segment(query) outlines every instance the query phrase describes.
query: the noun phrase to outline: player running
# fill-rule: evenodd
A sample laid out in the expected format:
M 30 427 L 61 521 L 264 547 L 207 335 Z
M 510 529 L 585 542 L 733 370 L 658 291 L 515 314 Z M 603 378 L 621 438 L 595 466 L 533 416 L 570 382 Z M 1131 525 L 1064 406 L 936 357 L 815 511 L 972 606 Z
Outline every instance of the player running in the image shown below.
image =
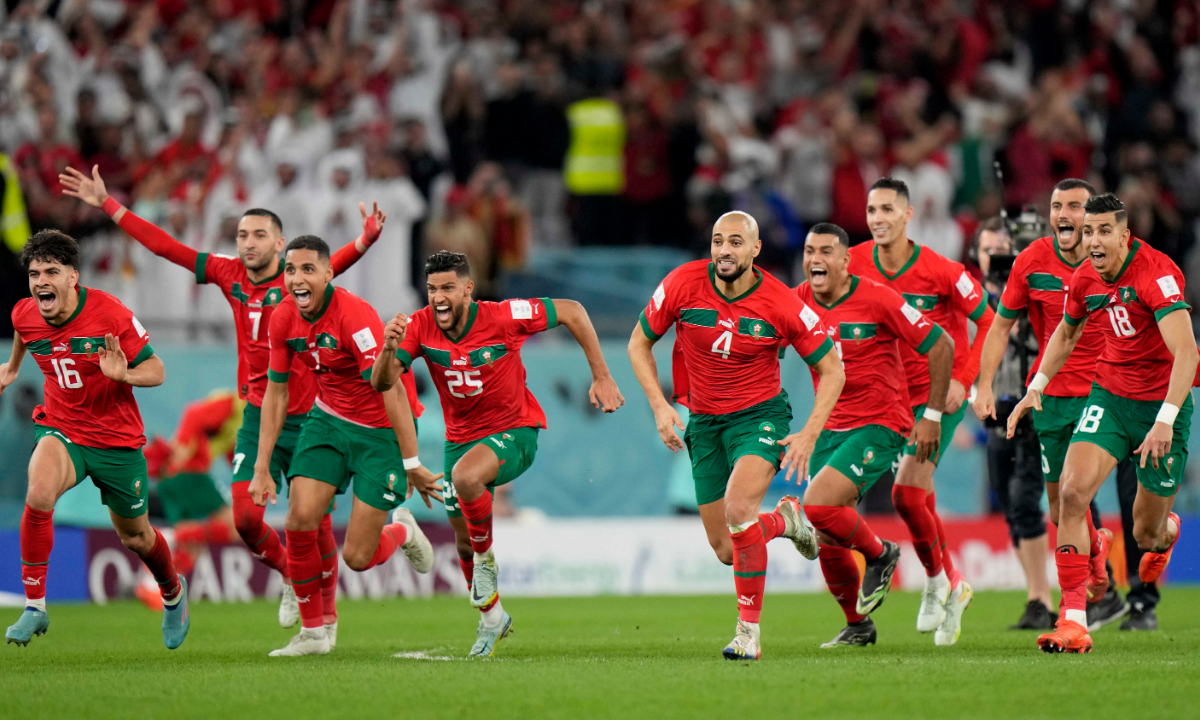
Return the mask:
M 96 166 L 90 178 L 70 167 L 59 178 L 66 194 L 104 210 L 128 234 L 152 252 L 194 273 L 197 284 L 215 284 L 222 290 L 233 312 L 237 339 L 239 397 L 247 401 L 234 452 L 232 492 L 232 504 L 236 529 L 255 557 L 281 574 L 285 583 L 278 615 L 281 627 L 293 627 L 299 618 L 299 610 L 288 572 L 286 554 L 276 531 L 264 521 L 265 510 L 252 501 L 247 490 L 253 474 L 270 354 L 267 335 L 271 316 L 285 295 L 281 252 L 286 242 L 280 218 L 267 209 L 247 209 L 237 227 L 238 258 L 201 253 L 174 239 L 168 233 L 127 210 L 109 195 Z M 272 475 L 279 484 L 285 483 L 300 428 L 316 397 L 316 382 L 302 362 L 292 368 L 288 413 L 272 460 Z M 363 235 L 334 254 L 331 261 L 335 276 L 352 266 L 378 238 L 387 217 L 376 207 L 369 217 L 362 203 Z M 336 547 L 330 519 L 323 521 L 320 536 L 322 557 L 327 557 L 323 584 L 332 623 L 336 621 L 335 603 L 337 576 Z
M 1026 309 L 1038 342 L 1039 354 L 1025 382 L 1031 383 L 1048 347 L 1052 333 L 1061 321 L 1072 276 L 1088 256 L 1089 248 L 1083 241 L 1084 205 L 1096 192 L 1085 180 L 1067 179 L 1058 183 L 1052 193 L 1049 219 L 1053 235 L 1036 240 L 1016 257 L 997 312 L 998 317 L 988 332 L 983 350 L 974 410 L 980 419 L 997 417 L 992 383 L 1006 349 L 1010 332 L 1022 310 Z M 1041 398 L 1042 410 L 1032 417 L 1041 450 L 1042 467 L 1051 521 L 1057 526 L 1059 519 L 1059 482 L 1073 430 L 1085 408 L 1095 374 L 1095 368 L 1105 343 L 1100 324 L 1092 324 L 1080 336 L 1076 348 L 1050 385 L 1045 388 Z M 1109 529 L 1096 529 L 1090 512 L 1086 516 L 1090 556 L 1087 594 L 1089 603 L 1098 602 L 1108 589 L 1108 575 L 1105 564 L 1113 536 Z
M 954 344 L 955 359 L 944 411 L 938 411 L 928 405 L 930 378 L 927 359 L 908 347 L 899 347 L 908 381 L 908 394 L 915 418 L 942 422 L 939 448 L 947 448 L 966 410 L 965 398 L 978 372 L 981 347 L 994 316 L 987 302 L 986 291 L 965 271 L 964 267 L 907 238 L 907 224 L 914 216 L 905 182 L 883 177 L 871 186 L 866 210 L 874 241 L 851 248 L 850 272 L 886 285 L 947 332 Z M 943 523 L 936 511 L 936 496 L 933 475 L 941 456 L 936 453 L 923 462 L 916 457 L 917 445 L 905 445 L 892 492 L 893 503 L 912 534 L 914 548 L 928 576 L 917 619 L 918 632 L 935 632 L 935 645 L 953 645 L 961 633 L 961 616 L 972 600 L 972 590 L 953 566 Z M 968 341 L 967 319 L 975 323 L 977 331 L 974 345 Z
M 380 394 L 367 381 L 383 340 L 383 325 L 376 311 L 364 300 L 331 284 L 333 275 L 327 243 L 308 234 L 292 240 L 286 247 L 284 277 L 288 295 L 279 305 L 269 327 L 270 363 L 250 496 L 259 507 L 276 501 L 275 451 L 289 409 L 290 375 L 298 358 L 314 374 L 318 387 L 314 406 L 301 427 L 289 470 L 290 490 L 286 528 L 288 567 L 300 609 L 302 629 L 285 647 L 271 652 L 270 656 L 292 656 L 328 653 L 336 644 L 337 622 L 330 622 L 321 583 L 330 551 L 320 546 L 319 530 L 336 495 L 346 493 L 353 475 L 353 505 L 342 554 L 347 566 L 360 572 L 387 561 L 399 546 L 419 573 L 428 573 L 434 560 L 432 546 L 407 509 L 399 508 L 415 486 L 426 499 L 437 496 L 437 479 L 419 464 L 411 384 Z M 394 510 L 391 524 L 387 524 L 388 512 Z
M 387 393 L 401 371 L 410 369 L 416 357 L 423 357 L 440 396 L 446 422 L 444 503 L 455 534 L 461 567 L 469 587 L 471 604 L 482 612 L 471 657 L 492 656 L 498 642 L 512 630 L 512 619 L 499 603 L 497 565 L 492 548 L 492 509 L 494 488 L 512 482 L 530 467 L 536 454 L 538 432 L 547 425 L 544 413 L 525 383 L 526 373 L 519 352 L 528 337 L 562 324 L 582 347 L 594 377 L 588 394 L 593 406 L 611 414 L 625 402 L 606 365 L 596 333 L 584 308 L 577 301 L 560 299 L 516 299 L 498 303 L 473 301 L 473 283 L 466 255 L 441 250 L 426 261 L 428 306 L 407 317 L 400 313 L 386 325 L 384 351 L 377 357 L 370 381 L 376 389 Z
M 1139 486 L 1134 506 L 1134 536 L 1145 553 L 1138 571 L 1143 582 L 1155 583 L 1165 568 L 1180 533 L 1180 518 L 1170 510 L 1185 470 L 1193 402 L 1190 391 L 1200 360 L 1185 299 L 1182 271 L 1166 256 L 1130 235 L 1125 205 L 1111 193 L 1088 198 L 1081 232 L 1091 259 L 1071 277 L 1063 318 L 1052 335 L 1029 390 L 1010 416 L 1007 433 L 1012 437 L 1018 420 L 1031 409 L 1043 411 L 1043 394 L 1076 350 L 1090 320 L 1100 325 L 1105 341 L 1089 396 L 1073 433 L 1060 480 L 1058 546 L 1055 557 L 1062 594 L 1057 631 L 1039 636 L 1037 645 L 1045 652 L 1089 652 L 1093 649 L 1086 622 L 1086 588 L 1089 577 L 1089 556 L 1081 551 L 1091 546 L 1086 519 L 1090 503 L 1103 481 L 1120 461 L 1137 455 Z
M 186 580 L 176 572 L 167 541 L 147 520 L 149 479 L 141 448 L 145 443 L 142 419 L 131 387 L 156 387 L 164 382 L 165 368 L 149 343 L 148 335 L 132 313 L 113 296 L 78 284 L 79 247 L 74 239 L 56 230 L 42 230 L 29 239 L 21 254 L 33 297 L 20 300 L 11 311 L 15 334 L 10 361 L 0 366 L 0 392 L 15 380 L 27 349 L 43 372 L 45 404 L 34 409 L 36 444 L 29 465 L 29 483 L 20 534 L 22 578 L 26 594 L 26 609 L 5 634 L 7 642 L 27 645 L 34 635 L 44 635 L 50 627 L 45 598 L 49 561 L 54 538 L 52 513 L 59 497 L 89 476 L 98 487 L 122 544 L 141 558 L 159 585 L 165 609 L 162 627 L 164 644 L 171 650 L 183 644 L 190 626 Z
M 802 519 L 798 499 L 784 496 L 773 513 L 758 514 L 768 486 L 781 465 L 802 479 L 807 476 L 808 461 L 845 381 L 842 365 L 816 314 L 783 283 L 753 265 L 761 247 L 756 220 L 747 214 L 736 210 L 721 216 L 713 227 L 710 261 L 696 260 L 673 270 L 658 286 L 631 337 L 629 351 L 632 366 L 649 401 L 662 442 L 675 453 L 687 446 L 702 521 L 711 546 L 722 563 L 732 564 L 740 614 L 735 636 L 721 653 L 730 660 L 760 659 L 760 621 L 767 564 L 766 542 L 779 536 L 790 538 L 807 559 L 817 558 L 817 539 Z M 786 392 L 780 386 L 779 353 L 790 344 L 819 375 L 814 407 L 802 431 L 789 435 L 792 412 Z M 662 393 L 652 347 L 675 324 L 676 330 L 674 357 L 675 396 L 692 411 L 682 442 L 674 429 L 685 429 L 679 415 Z
M 901 553 L 898 544 L 878 538 L 854 508 L 907 445 L 915 447 L 915 462 L 938 457 L 942 433 L 938 420 L 923 416 L 914 426 L 899 351 L 901 341 L 928 360 L 928 408 L 943 411 L 954 358 L 954 343 L 938 325 L 920 313 L 894 291 L 874 281 L 850 274 L 849 235 L 837 225 L 822 222 L 812 227 L 806 239 L 803 263 L 807 280 L 796 289 L 799 299 L 815 312 L 845 365 L 846 383 L 813 451 L 810 469 L 814 476 L 804 495 L 804 512 L 817 530 L 822 574 L 849 623 L 824 648 L 846 645 L 863 646 L 876 642 L 876 629 L 869 615 L 884 602 Z M 851 551 L 858 550 L 867 559 L 860 585 L 859 569 Z

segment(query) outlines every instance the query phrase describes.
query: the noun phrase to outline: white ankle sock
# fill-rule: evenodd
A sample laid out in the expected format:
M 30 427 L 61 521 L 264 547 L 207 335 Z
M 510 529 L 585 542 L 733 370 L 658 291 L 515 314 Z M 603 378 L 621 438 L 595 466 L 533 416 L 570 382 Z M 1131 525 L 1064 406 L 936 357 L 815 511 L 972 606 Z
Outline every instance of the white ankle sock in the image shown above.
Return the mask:
M 1065 616 L 1067 620 L 1075 622 L 1087 628 L 1087 618 L 1085 610 L 1071 609 L 1067 609 L 1065 612 Z
M 498 599 L 493 606 L 488 611 L 481 611 L 482 621 L 485 626 L 489 627 L 493 627 L 501 622 L 503 615 L 503 610 Z
M 938 588 L 947 587 L 949 584 L 948 578 L 944 569 L 937 574 L 938 575 L 926 578 L 926 588 Z
M 26 599 L 26 607 L 38 610 L 44 612 L 46 611 L 46 601 L 44 597 L 40 599 Z

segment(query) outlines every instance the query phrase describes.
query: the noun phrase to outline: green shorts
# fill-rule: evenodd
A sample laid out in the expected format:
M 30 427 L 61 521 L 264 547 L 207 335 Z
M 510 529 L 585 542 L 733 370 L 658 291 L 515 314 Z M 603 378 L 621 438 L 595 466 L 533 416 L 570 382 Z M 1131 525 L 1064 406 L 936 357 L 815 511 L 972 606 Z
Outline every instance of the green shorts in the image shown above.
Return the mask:
M 357 425 L 333 416 L 315 406 L 305 420 L 297 442 L 288 477 L 304 476 L 333 485 L 339 494 L 345 493 L 353 477 L 353 495 L 375 509 L 390 511 L 406 501 L 407 479 L 397 439 L 392 428 L 373 428 Z
M 538 428 L 521 427 L 490 435 L 476 440 L 460 443 L 446 442 L 444 448 L 444 466 L 443 497 L 448 517 L 462 517 L 462 512 L 452 478 L 453 466 L 473 447 L 482 443 L 496 455 L 499 461 L 499 471 L 494 481 L 488 485 L 489 492 L 494 492 L 495 487 L 507 484 L 524 473 L 533 463 L 537 450 Z
M 1059 482 L 1068 448 L 1075 428 L 1087 404 L 1087 397 L 1066 397 L 1042 396 L 1042 412 L 1032 411 L 1034 428 L 1040 444 L 1041 466 L 1044 482 L 1049 483 Z
M 1092 389 L 1072 435 L 1071 443 L 1088 442 L 1101 447 L 1119 462 L 1128 458 L 1141 443 L 1155 422 L 1162 401 L 1141 401 L 1121 397 L 1093 383 Z M 1159 461 L 1159 468 L 1155 469 L 1148 458 L 1145 468 L 1136 467 L 1138 481 L 1151 493 L 1164 497 L 1174 496 L 1183 480 L 1188 453 L 1187 447 L 1194 405 L 1190 392 L 1174 422 L 1171 452 Z
M 102 503 L 117 515 L 126 518 L 135 518 L 146 514 L 149 485 L 147 465 L 141 449 L 115 448 L 100 448 L 77 445 L 59 430 L 45 425 L 35 424 L 35 443 L 48 436 L 52 436 L 61 441 L 67 450 L 74 468 L 76 485 L 89 477 L 101 492 Z
M 900 452 L 907 441 L 904 436 L 882 425 L 872 424 L 858 428 L 841 431 L 823 430 L 818 438 L 810 463 L 811 474 L 814 478 L 821 468 L 828 466 L 843 474 L 857 486 L 860 498 L 871 488 L 883 473 L 891 468 L 892 461 Z
M 930 461 L 937 467 L 946 450 L 950 447 L 956 428 L 964 417 L 968 404 L 965 400 L 955 413 L 943 413 L 941 421 L 941 432 L 938 456 Z M 912 408 L 915 421 L 919 422 L 922 418 L 926 405 L 922 404 Z M 900 455 L 916 455 L 916 443 L 910 445 L 905 442 Z
M 173 477 L 162 480 L 157 486 L 157 493 L 163 507 L 164 516 L 169 524 L 173 525 L 181 521 L 206 519 L 212 514 L 229 503 L 210 475 L 201 473 L 181 473 Z
M 262 409 L 246 402 L 242 422 L 237 434 L 235 452 L 233 460 L 233 482 L 250 482 L 254 475 L 254 468 L 257 458 Z M 273 451 L 270 470 L 278 492 L 288 476 L 293 456 L 301 430 L 307 415 L 290 415 L 285 418 L 285 422 Z
M 778 396 L 737 412 L 723 415 L 691 414 L 684 436 L 692 464 L 692 472 L 698 506 L 721 500 L 724 496 L 729 477 L 738 459 L 747 455 L 755 455 L 767 459 L 778 471 L 784 454 L 784 448 L 777 443 L 789 434 L 792 412 L 786 392 L 781 390 Z

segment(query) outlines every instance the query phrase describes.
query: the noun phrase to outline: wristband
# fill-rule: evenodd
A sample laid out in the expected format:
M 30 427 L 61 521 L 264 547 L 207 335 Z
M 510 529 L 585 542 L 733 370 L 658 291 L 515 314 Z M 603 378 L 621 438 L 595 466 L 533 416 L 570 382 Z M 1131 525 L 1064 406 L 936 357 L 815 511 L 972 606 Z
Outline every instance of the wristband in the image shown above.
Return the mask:
M 421 462 L 418 456 L 403 459 L 403 466 L 406 471 L 415 469 L 421 466 Z
M 924 409 L 923 418 L 935 422 L 940 422 L 943 414 L 942 412 L 927 407 Z
M 111 217 L 117 213 L 122 208 L 121 204 L 117 201 L 113 197 L 109 196 L 102 205 L 102 210 Z
M 1159 410 L 1155 421 L 1164 423 L 1172 428 L 1180 408 L 1178 406 L 1164 402 Z
M 1034 391 L 1043 392 L 1050 382 L 1050 378 L 1043 373 L 1038 372 L 1032 381 L 1029 385 L 1029 390 Z

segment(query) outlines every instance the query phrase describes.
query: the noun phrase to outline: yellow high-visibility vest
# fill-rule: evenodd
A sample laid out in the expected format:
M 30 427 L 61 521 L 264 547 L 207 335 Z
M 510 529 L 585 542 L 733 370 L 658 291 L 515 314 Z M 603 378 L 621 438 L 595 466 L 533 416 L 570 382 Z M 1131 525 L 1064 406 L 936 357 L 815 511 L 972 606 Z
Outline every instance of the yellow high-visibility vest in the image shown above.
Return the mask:
M 19 255 L 31 234 L 31 228 L 20 188 L 18 175 L 6 154 L 0 152 L 0 170 L 5 182 L 3 196 L 0 200 L 0 238 L 13 253 Z
M 565 162 L 564 179 L 568 192 L 578 195 L 616 195 L 624 190 L 624 157 L 625 127 L 622 112 L 617 103 L 603 98 L 591 98 L 573 103 L 566 111 L 571 131 L 571 139 Z

